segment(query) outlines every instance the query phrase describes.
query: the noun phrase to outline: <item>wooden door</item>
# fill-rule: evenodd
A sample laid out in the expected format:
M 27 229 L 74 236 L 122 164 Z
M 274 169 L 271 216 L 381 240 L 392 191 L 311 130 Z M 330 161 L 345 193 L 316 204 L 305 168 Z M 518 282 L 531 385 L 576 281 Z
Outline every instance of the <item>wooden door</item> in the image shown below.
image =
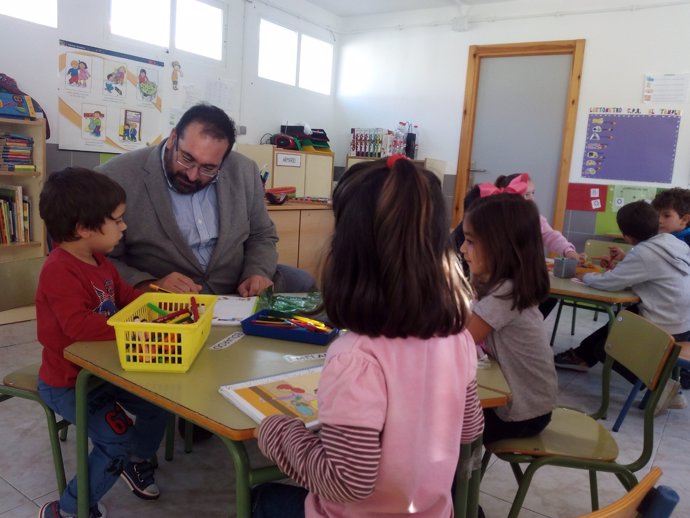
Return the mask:
M 554 178 L 548 178 L 552 186 L 542 189 L 547 201 L 553 200 L 552 210 L 545 214 L 552 222 L 554 228 L 562 229 L 563 223 L 578 101 L 585 40 L 562 41 L 475 46 L 470 46 L 467 74 L 455 192 L 452 214 L 453 225 L 457 224 L 462 218 L 464 196 L 470 185 L 477 122 L 480 117 L 478 100 L 483 59 L 567 55 L 571 56 L 569 78 L 561 85 L 565 90 L 563 112 L 556 115 L 562 123 L 562 132 L 556 142 L 560 141 L 560 152 L 554 164 Z M 514 102 L 515 110 L 503 109 L 498 119 L 491 121 L 495 127 L 509 126 L 517 128 L 529 126 L 527 118 L 550 115 L 546 113 L 522 113 L 518 102 Z M 536 140 L 532 146 L 523 146 L 524 158 L 515 157 L 510 168 L 506 165 L 501 166 L 510 170 L 498 171 L 497 175 L 524 171 L 530 166 L 529 153 L 540 153 L 540 142 Z M 529 77 L 514 77 L 498 87 L 510 88 Z M 530 67 L 512 66 L 512 70 L 529 74 Z M 476 181 L 492 181 L 496 177 L 490 178 L 477 177 Z M 496 143 L 496 153 L 501 153 L 500 143 Z M 480 129 L 488 123 L 479 123 Z M 539 179 L 535 178 L 538 192 Z M 556 144 L 546 144 L 552 149 Z M 542 64 L 549 65 L 548 59 Z M 506 124 L 501 124 L 501 116 Z M 513 149 L 505 153 L 515 153 Z M 519 121 L 523 118 L 524 125 Z

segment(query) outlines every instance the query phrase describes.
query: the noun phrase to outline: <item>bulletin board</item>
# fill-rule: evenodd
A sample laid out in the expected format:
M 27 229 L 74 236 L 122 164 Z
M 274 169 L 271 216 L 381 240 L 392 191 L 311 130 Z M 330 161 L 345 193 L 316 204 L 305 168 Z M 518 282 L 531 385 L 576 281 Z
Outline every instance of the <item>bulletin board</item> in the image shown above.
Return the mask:
M 89 46 L 60 39 L 60 52 L 58 56 L 59 82 L 58 88 L 59 106 L 59 131 L 58 144 L 60 149 L 91 151 L 110 153 L 120 153 L 144 147 L 162 141 L 162 102 L 160 85 L 165 64 L 161 61 Z
M 672 179 L 680 119 L 680 115 L 655 115 L 612 113 L 589 113 L 587 132 L 581 177 L 596 180 L 621 180 L 660 183 L 670 183 Z

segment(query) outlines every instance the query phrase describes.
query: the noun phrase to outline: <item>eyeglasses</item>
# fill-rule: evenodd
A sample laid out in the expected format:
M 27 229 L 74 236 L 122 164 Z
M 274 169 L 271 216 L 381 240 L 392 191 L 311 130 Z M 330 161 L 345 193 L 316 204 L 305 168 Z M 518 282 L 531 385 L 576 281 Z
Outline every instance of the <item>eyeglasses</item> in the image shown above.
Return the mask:
M 198 168 L 199 173 L 204 176 L 213 178 L 218 175 L 220 166 L 203 165 L 199 164 L 192 158 L 186 155 L 183 151 L 179 150 L 178 141 L 176 138 L 175 145 L 175 151 L 177 156 L 176 163 L 187 170 L 195 168 Z

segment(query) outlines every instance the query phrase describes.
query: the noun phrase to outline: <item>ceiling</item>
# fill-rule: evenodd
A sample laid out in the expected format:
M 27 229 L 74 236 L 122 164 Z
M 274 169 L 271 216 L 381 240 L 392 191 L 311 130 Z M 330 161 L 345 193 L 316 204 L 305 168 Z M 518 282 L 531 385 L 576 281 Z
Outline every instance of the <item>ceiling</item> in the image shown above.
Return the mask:
M 493 3 L 507 0 L 308 0 L 313 4 L 318 6 L 329 12 L 341 17 L 388 13 L 393 13 L 403 11 L 453 6 L 474 5 Z

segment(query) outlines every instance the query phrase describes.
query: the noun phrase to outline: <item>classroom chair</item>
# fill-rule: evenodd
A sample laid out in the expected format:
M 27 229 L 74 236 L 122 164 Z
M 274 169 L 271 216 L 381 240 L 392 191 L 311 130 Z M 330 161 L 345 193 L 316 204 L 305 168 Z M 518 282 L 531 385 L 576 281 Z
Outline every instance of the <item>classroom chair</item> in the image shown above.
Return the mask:
M 679 500 L 679 496 L 672 488 L 665 486 L 653 487 L 663 473 L 659 467 L 653 467 L 647 475 L 631 490 L 618 500 L 597 511 L 579 516 L 579 518 L 666 518 L 670 517 Z
M 582 302 L 571 301 L 560 299 L 558 305 L 556 317 L 551 337 L 550 343 L 553 347 L 563 306 L 572 307 L 571 331 L 571 335 L 575 335 L 576 309 L 584 309 L 594 311 L 594 321 L 598 321 L 598 307 Z M 620 248 L 626 253 L 633 247 L 629 244 L 616 242 L 590 239 L 585 242 L 584 252 L 588 258 L 609 257 L 609 247 L 616 246 Z M 598 264 L 599 260 L 595 260 L 595 264 Z
M 620 428 L 638 393 L 643 387 L 643 382 L 638 379 L 633 385 L 620 412 L 615 421 L 612 431 L 617 432 Z M 681 348 L 672 377 L 678 380 L 681 368 L 690 369 L 690 342 L 679 342 L 677 345 Z M 648 390 L 643 397 L 639 405 L 639 409 L 644 409 L 647 405 L 650 394 Z M 676 394 L 668 394 L 668 397 L 672 397 Z
M 543 432 L 534 437 L 519 439 L 506 439 L 487 444 L 482 466 L 484 472 L 492 454 L 503 460 L 509 462 L 518 483 L 518 488 L 508 518 L 517 518 L 535 472 L 541 467 L 549 465 L 589 471 L 592 510 L 598 510 L 597 471 L 614 473 L 627 491 L 637 484 L 635 474 L 649 462 L 653 451 L 654 413 L 656 405 L 676 363 L 680 348 L 675 343 L 672 336 L 647 320 L 628 311 L 621 311 L 615 318 L 606 342 L 605 349 L 607 354 L 602 375 L 602 400 L 599 408 L 592 416 L 569 408 L 556 408 L 553 412 L 551 422 Z M 617 462 L 619 448 L 611 432 L 597 421 L 605 417 L 609 406 L 611 374 L 614 361 L 618 362 L 633 372 L 650 390 L 649 403 L 644 410 L 643 442 L 642 451 L 637 459 L 625 464 Z M 523 472 L 522 464 L 528 465 Z
M 39 364 L 33 364 L 9 373 L 4 377 L 3 382 L 0 386 L 0 402 L 15 397 L 37 402 L 44 410 L 46 417 L 58 490 L 60 494 L 65 490 L 66 482 L 60 440 L 66 440 L 67 428 L 70 423 L 64 419 L 58 420 L 53 410 L 48 407 L 39 396 L 37 389 Z

